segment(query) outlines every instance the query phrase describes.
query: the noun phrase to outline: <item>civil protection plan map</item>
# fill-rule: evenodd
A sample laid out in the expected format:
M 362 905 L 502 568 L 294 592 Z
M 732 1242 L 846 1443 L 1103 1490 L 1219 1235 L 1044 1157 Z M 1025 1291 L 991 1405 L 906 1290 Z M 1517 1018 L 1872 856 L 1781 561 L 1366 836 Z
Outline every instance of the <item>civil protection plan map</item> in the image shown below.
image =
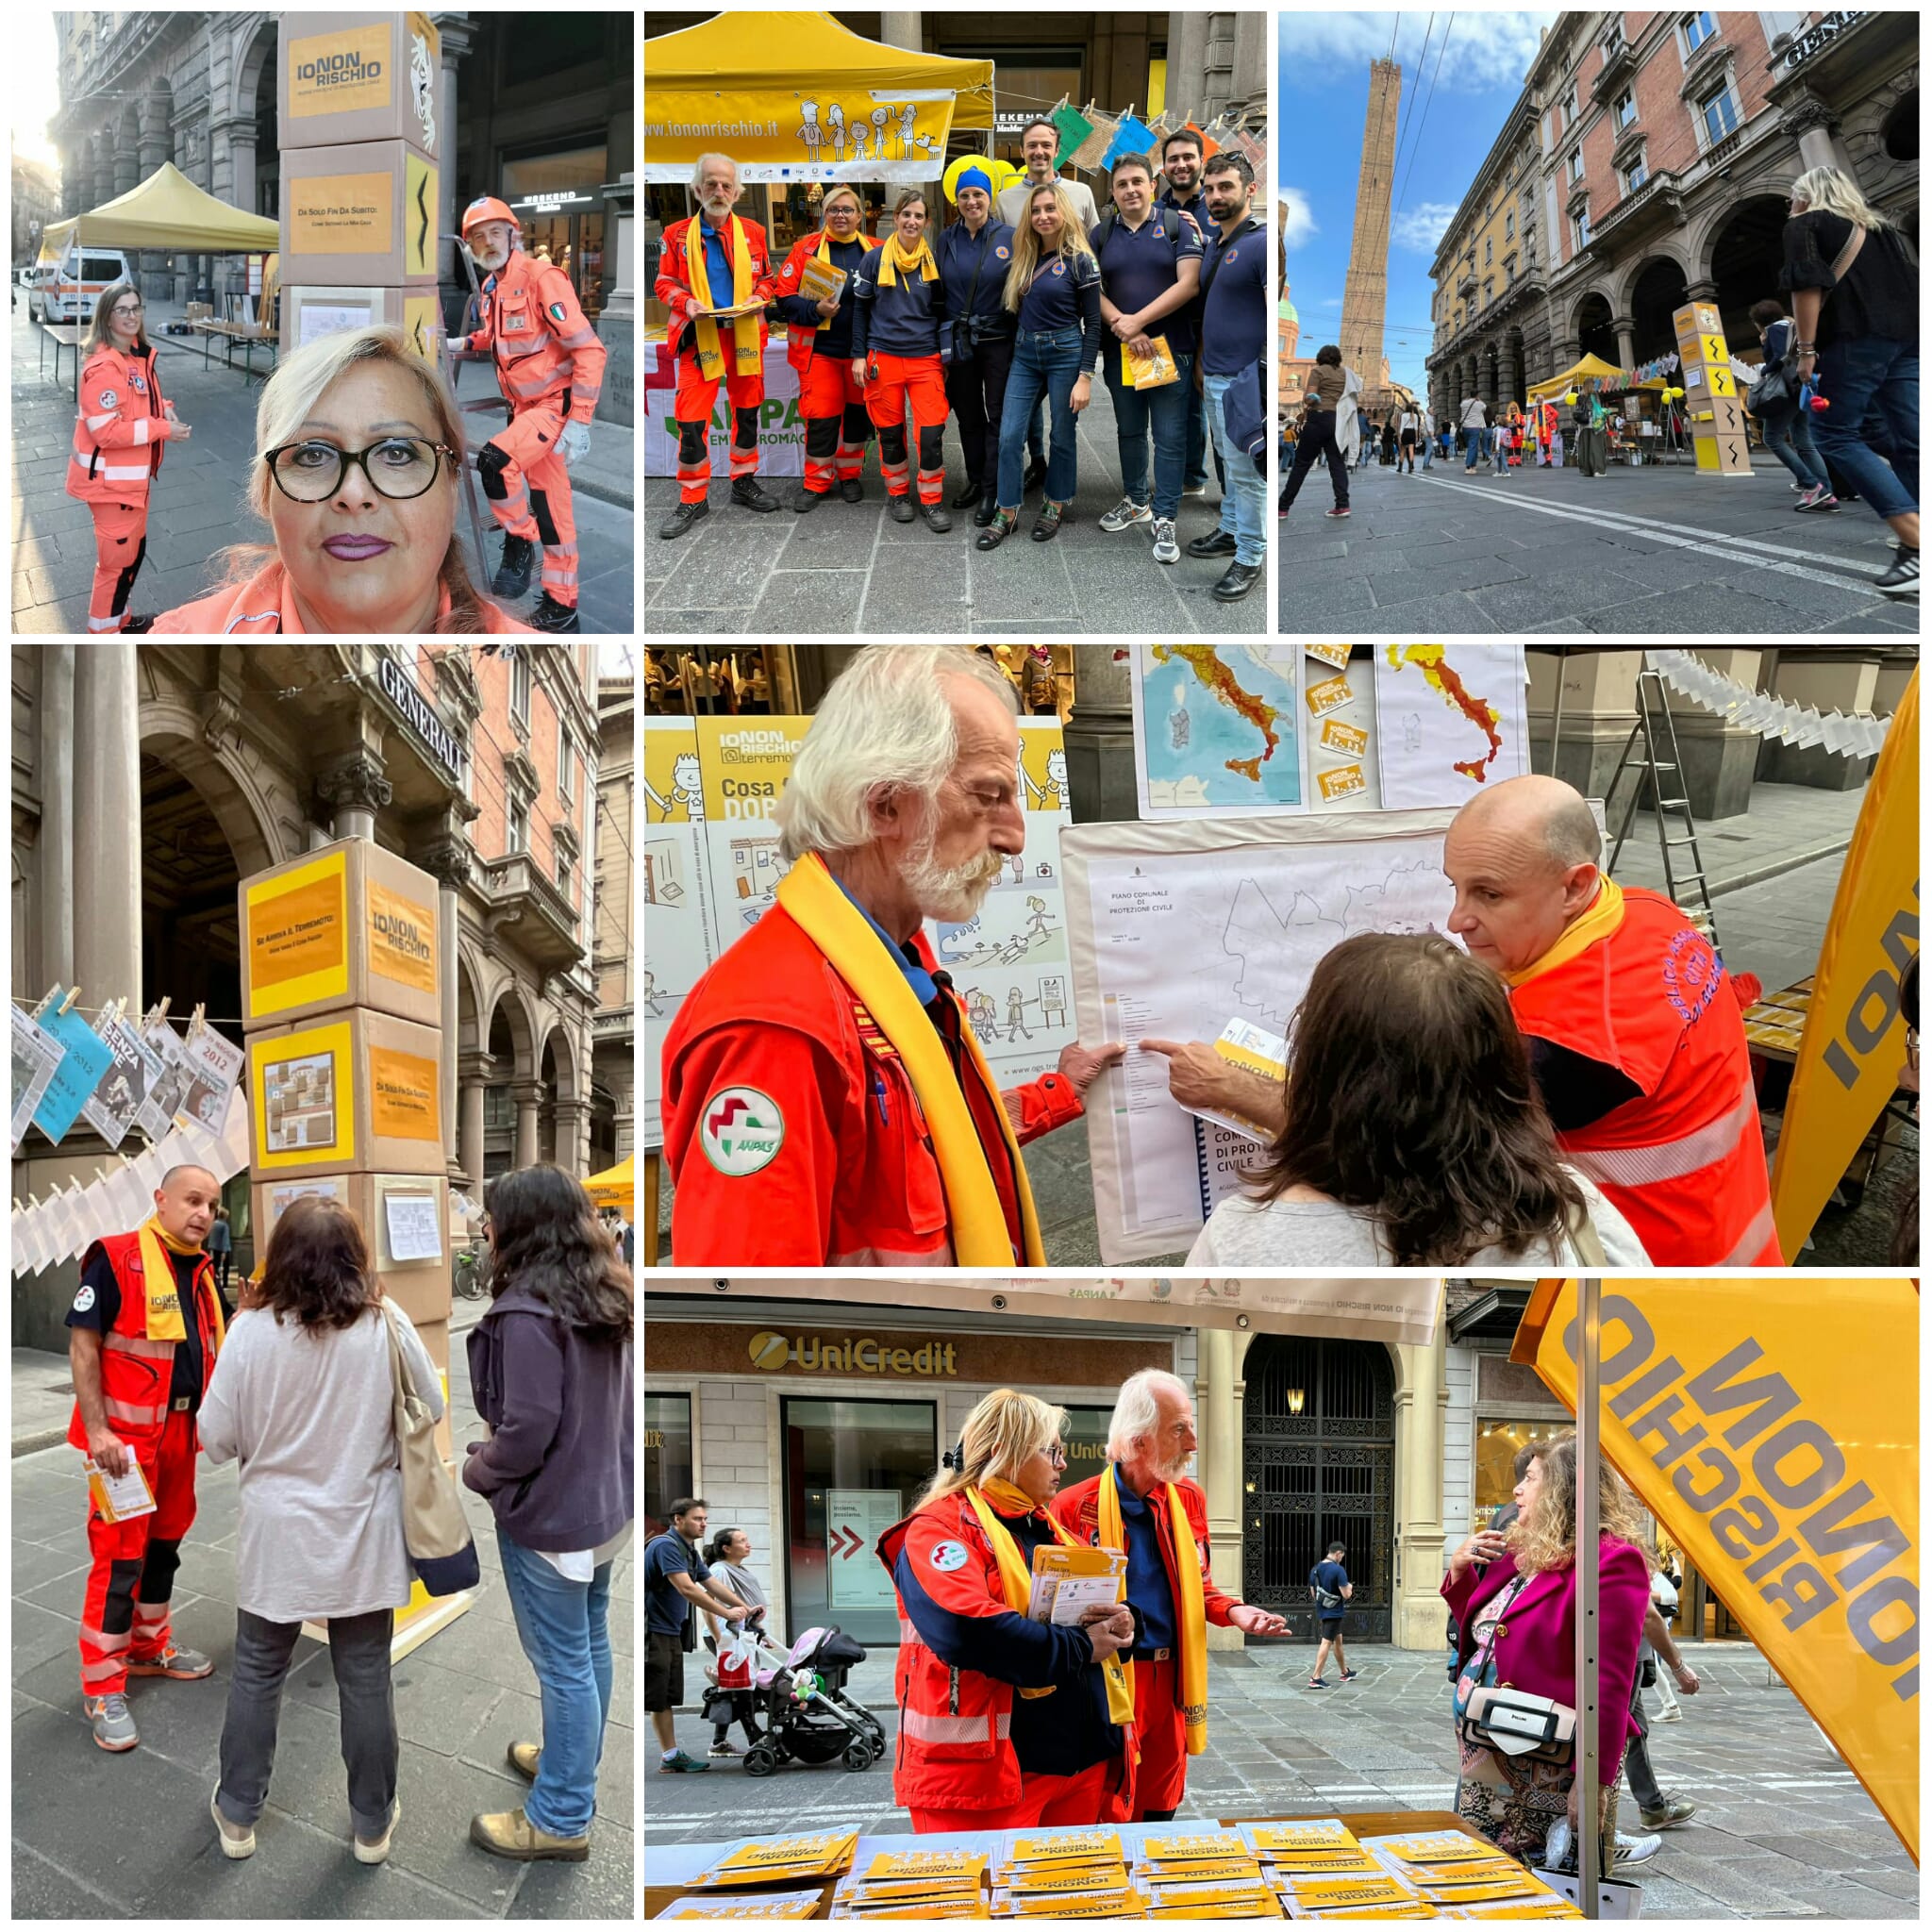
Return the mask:
M 1141 815 L 1153 818 L 1270 811 L 1299 808 L 1303 795 L 1299 720 L 1302 651 L 1292 644 L 1146 643 L 1132 647 L 1131 666 Z
M 1075 826 L 1061 836 L 1079 1036 L 1126 1042 L 1130 1052 L 1086 1096 L 1101 1257 L 1109 1266 L 1184 1251 L 1204 1221 L 1204 1200 L 1218 1195 L 1194 1120 L 1168 1095 L 1165 1058 L 1137 1051 L 1143 1037 L 1213 1041 L 1234 1018 L 1285 1035 L 1320 958 L 1343 939 L 1366 931 L 1445 931 L 1454 895 L 1441 870 L 1442 839 L 1454 811 L 1434 808 L 1357 816 L 1215 819 Z

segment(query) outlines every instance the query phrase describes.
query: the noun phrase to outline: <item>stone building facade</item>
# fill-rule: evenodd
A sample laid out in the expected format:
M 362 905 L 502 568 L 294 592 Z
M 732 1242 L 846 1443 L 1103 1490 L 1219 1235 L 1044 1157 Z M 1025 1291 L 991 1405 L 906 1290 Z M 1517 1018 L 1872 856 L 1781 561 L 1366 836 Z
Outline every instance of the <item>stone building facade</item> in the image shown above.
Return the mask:
M 178 1019 L 198 1004 L 225 1037 L 242 1040 L 236 891 L 240 879 L 339 837 L 369 836 L 436 877 L 445 942 L 442 1113 L 452 1183 L 468 1191 L 507 1167 L 548 1158 L 579 1174 L 590 1171 L 595 986 L 589 883 L 600 750 L 593 644 L 126 645 L 15 644 L 12 656 L 12 983 L 16 990 L 78 985 L 84 1009 L 126 995 L 131 1011 L 169 999 Z M 83 1127 L 54 1147 L 31 1132 L 13 1166 L 16 1195 L 91 1176 L 108 1150 Z M 54 1270 L 15 1295 L 15 1343 L 47 1345 L 73 1283 Z M 247 1235 L 245 1172 L 227 1187 L 239 1238 Z
M 1671 315 L 1690 299 L 1716 302 L 1734 350 L 1756 350 L 1750 305 L 1777 291 L 1790 183 L 1807 167 L 1833 163 L 1851 175 L 1873 204 L 1916 237 L 1918 218 L 1918 26 L 1915 13 L 1851 12 L 1563 13 L 1545 36 L 1502 137 L 1458 211 L 1437 260 L 1436 344 L 1429 365 L 1440 407 L 1473 392 L 1505 402 L 1591 354 L 1624 369 L 1675 350 Z M 1493 193 L 1498 154 L 1520 157 L 1524 138 L 1532 141 L 1541 264 L 1484 300 L 1477 277 L 1473 309 L 1461 300 L 1472 280 L 1464 249 Z
M 637 869 L 634 821 L 637 782 L 637 683 L 634 675 L 601 680 L 597 692 L 598 729 L 591 972 L 597 991 L 592 1022 L 592 1059 L 596 1109 L 592 1119 L 593 1167 L 613 1165 L 631 1154 L 635 1144 L 636 909 Z

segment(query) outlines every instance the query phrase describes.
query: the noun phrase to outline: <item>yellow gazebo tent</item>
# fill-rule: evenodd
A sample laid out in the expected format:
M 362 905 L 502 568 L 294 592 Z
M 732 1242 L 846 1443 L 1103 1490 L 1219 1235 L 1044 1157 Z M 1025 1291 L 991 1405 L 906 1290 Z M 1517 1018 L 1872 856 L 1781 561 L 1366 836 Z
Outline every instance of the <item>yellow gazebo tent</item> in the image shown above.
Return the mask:
M 1592 355 L 1586 355 L 1575 364 L 1563 374 L 1529 389 L 1528 397 L 1532 403 L 1559 397 L 1580 381 L 1620 376 L 1621 373 L 1617 367 Z M 1660 391 L 1668 385 L 1663 377 L 1655 377 L 1637 386 L 1645 390 Z
M 647 182 L 684 185 L 701 152 L 724 151 L 739 163 L 741 183 L 855 180 L 915 183 L 941 175 L 951 131 L 990 131 L 993 125 L 993 63 L 904 49 L 867 40 L 823 12 L 727 14 L 644 42 L 645 108 L 644 175 Z
M 171 162 L 166 162 L 132 190 L 92 209 L 43 230 L 42 259 L 58 258 L 76 231 L 82 243 L 131 249 L 146 248 L 210 253 L 272 253 L 279 247 L 279 226 L 276 220 L 244 213 L 199 189 Z
M 616 1207 L 630 1211 L 634 1210 L 636 1196 L 635 1156 L 630 1156 L 614 1167 L 587 1179 L 584 1184 L 594 1205 L 600 1208 Z

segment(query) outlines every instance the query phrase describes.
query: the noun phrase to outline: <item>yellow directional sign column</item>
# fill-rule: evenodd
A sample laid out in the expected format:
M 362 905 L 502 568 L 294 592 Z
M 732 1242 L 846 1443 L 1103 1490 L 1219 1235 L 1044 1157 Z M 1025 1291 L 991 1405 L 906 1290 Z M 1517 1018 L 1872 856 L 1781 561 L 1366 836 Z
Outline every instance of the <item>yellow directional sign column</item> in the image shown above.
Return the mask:
M 1696 468 L 1700 474 L 1721 476 L 1750 476 L 1750 464 L 1744 410 L 1733 374 L 1720 314 L 1714 304 L 1697 302 L 1679 308 L 1674 316 L 1684 394 L 1682 407 L 1692 436 Z

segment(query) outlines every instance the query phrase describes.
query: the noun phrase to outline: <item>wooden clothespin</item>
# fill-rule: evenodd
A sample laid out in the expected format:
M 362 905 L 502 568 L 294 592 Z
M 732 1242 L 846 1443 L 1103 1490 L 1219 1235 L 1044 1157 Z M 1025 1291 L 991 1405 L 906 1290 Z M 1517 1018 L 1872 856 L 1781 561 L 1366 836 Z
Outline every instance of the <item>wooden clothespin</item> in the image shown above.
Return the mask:
M 58 1016 L 65 1017 L 73 1008 L 81 989 L 77 985 L 69 991 L 58 1010 Z
M 37 1022 L 46 1015 L 60 991 L 59 984 L 56 983 L 35 1007 L 31 1016 Z
M 205 1027 L 205 1003 L 197 1003 L 192 1015 L 188 1037 L 192 1041 Z

